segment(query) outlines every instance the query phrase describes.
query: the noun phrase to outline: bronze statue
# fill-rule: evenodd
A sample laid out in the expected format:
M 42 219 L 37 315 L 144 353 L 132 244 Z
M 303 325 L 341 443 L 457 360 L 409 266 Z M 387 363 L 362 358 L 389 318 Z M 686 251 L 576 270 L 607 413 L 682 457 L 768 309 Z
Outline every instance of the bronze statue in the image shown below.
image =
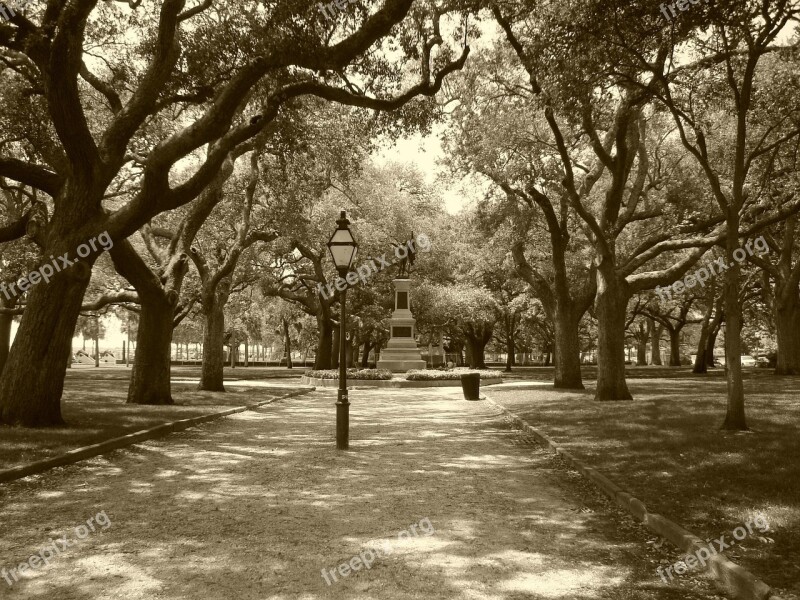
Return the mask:
M 399 259 L 399 269 L 398 278 L 409 278 L 411 268 L 414 264 L 416 257 L 415 238 L 412 230 L 410 239 L 404 244 L 394 243 L 395 251 L 395 255 L 399 256 L 397 251 L 400 247 L 407 253 L 403 258 Z

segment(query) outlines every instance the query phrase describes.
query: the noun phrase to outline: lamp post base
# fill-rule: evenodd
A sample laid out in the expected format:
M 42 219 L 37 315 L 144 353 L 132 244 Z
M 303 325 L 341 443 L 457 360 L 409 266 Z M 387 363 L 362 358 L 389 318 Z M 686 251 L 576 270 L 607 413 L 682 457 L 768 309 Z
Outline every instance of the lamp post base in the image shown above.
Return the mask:
M 336 404 L 336 441 L 338 450 L 349 450 L 349 402 L 347 389 L 338 391 L 338 398 Z

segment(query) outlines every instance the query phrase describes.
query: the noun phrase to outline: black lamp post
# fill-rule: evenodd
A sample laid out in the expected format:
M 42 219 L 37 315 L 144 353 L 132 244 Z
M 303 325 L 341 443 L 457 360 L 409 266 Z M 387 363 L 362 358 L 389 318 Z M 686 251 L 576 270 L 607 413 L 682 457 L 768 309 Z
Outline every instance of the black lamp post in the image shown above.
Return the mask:
M 339 348 L 339 386 L 336 406 L 337 410 L 336 432 L 337 450 L 347 450 L 349 446 L 349 403 L 347 386 L 346 355 L 345 343 L 346 331 L 346 288 L 340 290 L 340 325 Z M 350 222 L 346 217 L 346 213 L 343 209 L 337 222 L 337 227 L 327 245 L 340 278 L 344 279 L 349 271 L 356 253 L 358 245 L 355 241 L 349 228 Z

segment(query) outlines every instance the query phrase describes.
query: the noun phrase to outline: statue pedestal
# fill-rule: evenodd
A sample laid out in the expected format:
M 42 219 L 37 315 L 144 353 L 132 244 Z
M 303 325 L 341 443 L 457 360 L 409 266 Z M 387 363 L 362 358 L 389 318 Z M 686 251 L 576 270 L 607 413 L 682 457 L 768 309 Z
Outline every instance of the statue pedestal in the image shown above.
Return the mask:
M 412 369 L 425 369 L 426 365 L 417 346 L 415 339 L 415 320 L 410 310 L 410 279 L 395 279 L 393 283 L 395 290 L 395 308 L 390 323 L 390 339 L 385 349 L 381 351 L 380 359 L 377 363 L 377 368 L 390 370 L 394 372 L 405 372 Z

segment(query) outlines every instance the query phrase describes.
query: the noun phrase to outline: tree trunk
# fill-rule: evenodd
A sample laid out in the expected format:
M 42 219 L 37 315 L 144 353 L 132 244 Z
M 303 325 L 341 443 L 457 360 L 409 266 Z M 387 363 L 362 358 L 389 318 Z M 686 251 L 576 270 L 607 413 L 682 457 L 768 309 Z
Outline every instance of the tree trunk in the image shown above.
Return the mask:
M 699 345 L 692 372 L 695 374 L 706 374 L 707 372 L 708 366 L 706 353 L 705 340 L 702 340 L 702 343 Z
M 680 337 L 681 329 L 675 328 L 669 330 L 670 346 L 670 355 L 669 366 L 681 366 L 680 355 Z
M 697 351 L 692 373 L 697 374 L 703 374 L 707 373 L 707 363 L 706 348 L 708 341 L 711 324 L 711 318 L 714 308 L 714 302 L 709 302 L 708 306 L 701 322 L 701 329 L 699 337 Z
M 636 340 L 637 354 L 637 366 L 647 366 L 647 338 L 642 338 L 641 336 Z
M 365 369 L 369 367 L 369 355 L 372 345 L 370 341 L 365 341 L 364 346 L 363 353 L 361 363 L 361 367 Z
M 318 343 L 314 366 L 314 370 L 323 370 L 333 368 L 332 356 L 333 340 L 333 323 L 327 318 L 318 316 L 317 320 L 318 330 Z
M 224 330 L 225 326 L 224 313 L 224 305 L 214 300 L 209 307 L 204 305 L 205 327 L 203 342 L 204 350 L 201 371 L 201 378 L 198 390 L 225 392 L 224 383 Z M 233 347 L 231 343 L 231 354 L 233 358 Z
M 7 314 L 0 314 L 0 374 L 1 374 L 8 358 L 9 353 L 13 320 L 13 315 Z M 0 304 L 3 308 L 12 309 L 17 305 L 17 297 L 12 297 L 9 301 L 0 295 Z M 70 353 L 71 355 L 71 346 Z
M 709 331 L 705 354 L 706 354 L 706 363 L 708 367 L 714 367 L 715 363 L 714 359 L 715 355 L 715 349 L 717 336 L 720 330 L 721 324 L 721 319 L 719 322 L 713 323 Z
M 486 335 L 469 335 L 466 337 L 469 354 L 469 367 L 475 369 L 487 369 L 485 362 L 485 348 L 491 338 L 490 334 L 487 339 Z
M 597 347 L 598 373 L 595 399 L 600 401 L 623 400 L 632 400 L 625 378 L 625 326 L 628 297 L 617 278 L 610 260 L 606 258 L 597 269 L 597 292 L 595 302 L 595 313 L 598 320 L 598 340 Z
M 95 357 L 95 367 L 99 367 L 99 362 L 100 357 L 99 352 L 99 337 L 96 333 L 93 337 Z M 96 332 L 98 325 L 96 322 Z
M 579 326 L 580 316 L 576 315 L 576 311 L 573 303 L 556 299 L 553 316 L 554 326 L 555 364 L 554 389 L 576 389 L 581 390 L 585 389 L 582 380 L 580 360 Z M 546 366 L 550 365 L 550 355 L 548 351 Z
M 346 361 L 346 365 L 349 369 L 355 367 L 356 354 L 354 346 L 354 337 L 351 333 L 349 341 L 346 336 L 345 343 Z
M 289 323 L 287 319 L 283 319 L 283 326 L 284 340 L 285 352 L 287 359 L 287 368 L 292 370 L 293 366 L 291 352 L 291 341 L 290 334 Z
M 514 353 L 515 349 L 513 337 L 509 335 L 507 330 L 506 347 L 507 357 L 506 361 L 506 365 L 505 372 L 511 372 L 514 360 Z
M 660 324 L 656 323 L 654 319 L 649 319 L 651 350 L 651 365 L 662 366 L 662 358 L 660 350 L 660 342 L 664 327 Z
M 536 276 L 525 259 L 523 246 L 519 243 L 512 248 L 512 255 L 518 270 L 542 301 L 545 311 L 554 323 L 554 338 L 545 363 L 549 365 L 552 353 L 555 365 L 554 388 L 565 389 L 584 389 L 580 367 L 580 349 L 578 329 L 580 320 L 595 296 L 594 275 L 589 271 L 587 285 L 573 297 L 571 291 L 570 278 L 567 273 L 567 260 L 566 255 L 568 240 L 551 207 L 542 206 L 546 219 L 551 245 L 551 254 L 554 276 L 554 286 Z
M 740 266 L 734 258 L 734 253 L 738 248 L 738 236 L 729 234 L 726 239 L 726 249 L 725 258 L 729 266 L 725 276 L 724 292 L 726 331 L 725 338 L 727 384 L 728 388 L 728 398 L 726 414 L 722 427 L 726 430 L 742 431 L 748 429 L 745 416 L 744 397 L 741 362 L 741 307 L 739 301 L 739 278 Z M 738 232 L 739 228 L 738 211 L 734 216 L 728 218 L 727 226 L 728 232 Z
M 780 375 L 800 375 L 800 300 L 796 289 L 782 293 L 782 298 L 776 300 L 774 313 L 777 337 L 777 362 L 775 374 Z
M 61 400 L 66 369 L 65 357 L 72 340 L 84 295 L 91 275 L 90 260 L 75 264 L 57 275 L 48 283 L 35 286 L 30 291 L 26 308 L 0 380 L 0 424 L 33 427 L 59 426 L 64 424 L 61 412 Z M 65 247 L 76 247 L 76 243 Z
M 173 405 L 170 380 L 171 362 L 171 346 L 174 310 L 178 300 L 178 291 L 165 291 L 161 281 L 126 240 L 115 245 L 110 254 L 117 272 L 128 280 L 136 290 L 141 304 L 140 320 L 136 338 L 136 351 L 134 355 L 130 337 L 130 321 L 128 325 L 128 341 L 127 356 L 135 355 L 128 391 L 127 402 L 131 404 L 154 405 Z
M 166 294 L 160 291 L 150 294 L 140 292 L 141 312 L 136 341 L 138 351 L 132 370 L 128 392 L 127 403 L 145 405 L 170 405 L 174 403 L 171 394 L 170 372 L 171 366 L 171 343 L 173 331 L 174 304 L 170 302 Z
M 331 364 L 331 368 L 338 369 L 339 365 L 340 332 L 340 328 L 338 324 L 333 328 L 332 335 L 332 347 Z
M 705 340 L 700 339 L 703 344 L 702 353 L 705 367 L 701 373 L 706 373 L 709 367 L 713 368 L 715 366 L 714 361 L 714 351 L 716 343 L 716 339 L 722 323 L 724 320 L 724 314 L 723 295 L 714 300 L 708 312 L 709 320 Z M 700 352 L 698 352 L 698 361 L 700 358 Z M 710 317 L 713 311 L 713 318 Z M 696 370 L 694 372 L 701 372 Z

